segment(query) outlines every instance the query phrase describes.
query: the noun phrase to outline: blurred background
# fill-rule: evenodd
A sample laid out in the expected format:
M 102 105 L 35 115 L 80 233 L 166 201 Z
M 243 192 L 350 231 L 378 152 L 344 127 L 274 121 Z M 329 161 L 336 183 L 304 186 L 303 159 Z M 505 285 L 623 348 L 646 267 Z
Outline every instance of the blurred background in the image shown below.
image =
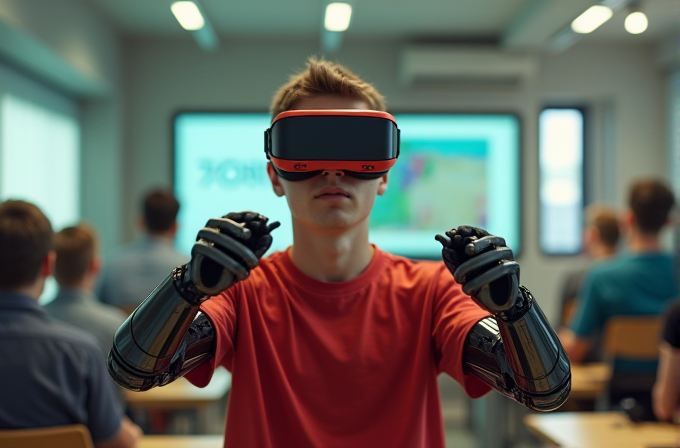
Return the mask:
M 190 171 L 234 157 L 245 152 L 264 167 L 260 138 L 270 118 L 267 114 L 273 93 L 314 54 L 343 63 L 385 95 L 389 111 L 403 118 L 402 135 L 414 148 L 402 165 L 414 166 L 446 147 L 439 135 L 435 150 L 421 141 L 433 136 L 418 126 L 438 118 L 450 141 L 476 140 L 486 149 L 455 149 L 447 157 L 470 157 L 484 176 L 480 186 L 449 171 L 435 173 L 439 180 L 409 191 L 402 183 L 391 188 L 442 209 L 456 210 L 462 198 L 480 195 L 471 201 L 482 224 L 492 221 L 511 242 L 522 266 L 522 283 L 529 286 L 552 323 L 559 320 L 558 292 L 564 273 L 582 262 L 583 209 L 590 203 L 605 203 L 623 209 L 628 185 L 636 178 L 650 176 L 666 179 L 678 195 L 680 188 L 680 3 L 676 0 L 612 1 L 572 0 L 350 0 L 338 16 L 330 16 L 325 0 L 200 0 L 193 3 L 201 18 L 176 18 L 169 0 L 0 0 L 0 198 L 29 199 L 43 208 L 57 230 L 83 218 L 100 231 L 103 253 L 138 236 L 137 218 L 140 196 L 154 186 L 173 187 L 182 205 L 177 246 L 183 249 L 206 217 L 243 208 L 244 203 L 267 215 L 241 190 L 254 180 L 228 168 L 213 185 Z M 452 438 L 465 438 L 475 411 L 458 394 L 457 385 L 443 384 L 443 395 L 454 403 L 445 413 L 454 427 L 468 428 Z M 397 218 L 396 236 L 418 237 L 419 210 Z M 427 231 L 428 238 L 462 223 L 445 216 Z M 436 251 L 417 253 L 391 247 L 394 251 L 418 258 L 436 257 Z M 468 128 L 471 119 L 483 130 L 471 135 L 454 131 Z M 279 201 L 274 218 L 287 222 L 284 204 Z M 247 132 L 235 132 L 233 121 L 255 118 L 238 128 Z M 342 12 L 351 7 L 350 20 L 343 31 Z M 668 248 L 674 247 L 672 230 L 663 238 Z M 244 182 L 235 186 L 223 181 L 242 177 Z M 190 208 L 202 203 L 214 209 Z

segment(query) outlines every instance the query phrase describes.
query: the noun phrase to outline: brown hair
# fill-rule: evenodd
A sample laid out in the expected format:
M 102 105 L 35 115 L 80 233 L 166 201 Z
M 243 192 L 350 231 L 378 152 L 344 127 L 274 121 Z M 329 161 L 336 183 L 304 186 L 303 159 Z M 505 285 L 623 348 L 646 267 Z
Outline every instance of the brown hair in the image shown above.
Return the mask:
M 98 242 L 95 230 L 87 224 L 82 223 L 77 225 L 64 228 L 55 234 L 53 242 L 56 253 L 56 259 L 54 271 L 54 277 L 60 285 L 75 285 L 83 279 L 96 255 Z
M 48 219 L 37 206 L 27 202 L 15 200 L 8 200 L 0 204 L 0 289 L 11 290 L 31 285 L 38 279 L 41 267 L 52 247 L 53 230 Z
M 294 102 L 299 99 L 321 94 L 337 95 L 342 97 L 359 99 L 365 101 L 371 110 L 386 111 L 384 98 L 372 85 L 364 81 L 345 67 L 337 63 L 311 57 L 307 62 L 307 69 L 291 77 L 289 81 L 278 90 L 273 99 L 271 106 L 272 118 L 284 111 L 290 110 Z
M 654 179 L 643 179 L 635 182 L 631 187 L 629 191 L 628 205 L 632 210 L 638 227 L 643 233 L 652 234 L 657 234 L 667 221 L 671 210 L 675 202 L 673 194 L 669 188 L 661 181 Z
M 592 226 L 598 231 L 601 242 L 608 247 L 613 248 L 617 246 L 620 236 L 619 217 L 615 210 L 602 205 L 594 205 L 589 207 L 586 213 L 587 221 L 587 225 Z
M 147 193 L 143 201 L 142 208 L 143 214 L 147 228 L 150 233 L 162 233 L 170 230 L 176 220 L 180 205 L 170 190 L 162 189 L 154 189 Z

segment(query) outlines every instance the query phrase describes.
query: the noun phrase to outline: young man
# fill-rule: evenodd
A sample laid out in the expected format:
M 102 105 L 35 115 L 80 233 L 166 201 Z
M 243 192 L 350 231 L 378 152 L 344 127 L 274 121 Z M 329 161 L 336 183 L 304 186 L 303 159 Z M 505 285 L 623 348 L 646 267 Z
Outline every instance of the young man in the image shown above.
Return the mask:
M 59 287 L 56 297 L 44 307 L 52 317 L 84 330 L 95 337 L 104 354 L 108 353 L 111 348 L 115 333 L 127 316 L 118 308 L 100 303 L 94 294 L 94 286 L 101 267 L 98 251 L 98 242 L 95 230 L 86 224 L 80 224 L 67 227 L 56 233 L 54 239 L 54 248 L 56 255 L 54 275 Z
M 295 243 L 286 250 L 259 260 L 269 247 L 277 224 L 254 212 L 229 213 L 224 219 L 212 219 L 200 233 L 189 264 L 178 268 L 120 328 L 109 359 L 109 370 L 119 383 L 137 391 L 166 383 L 183 374 L 199 387 L 207 384 L 216 366 L 224 365 L 233 373 L 224 447 L 346 447 L 443 447 L 445 443 L 436 376 L 444 371 L 460 382 L 471 397 L 478 397 L 495 388 L 536 410 L 554 410 L 568 397 L 570 385 L 569 364 L 555 336 L 527 289 L 518 285 L 519 268 L 502 238 L 489 236 L 482 230 L 464 226 L 439 236 L 445 262 L 416 262 L 384 252 L 369 242 L 368 219 L 376 196 L 387 192 L 389 167 L 398 155 L 398 130 L 376 90 L 340 65 L 310 59 L 308 69 L 281 88 L 272 105 L 274 121 L 266 136 L 269 175 L 275 195 L 286 197 L 291 213 Z
M 120 308 L 129 312 L 141 303 L 153 288 L 167 276 L 167 272 L 175 267 L 188 261 L 188 256 L 177 251 L 174 247 L 174 238 L 179 225 L 176 220 L 180 205 L 172 192 L 164 189 L 152 189 L 144 196 L 141 206 L 141 216 L 139 225 L 144 234 L 140 240 L 124 247 L 105 261 L 96 289 L 97 297 L 103 302 Z
M 126 419 L 122 419 L 114 385 L 106 376 L 104 356 L 90 335 L 52 319 L 38 303 L 46 279 L 52 272 L 55 255 L 51 249 L 53 232 L 49 221 L 36 206 L 22 201 L 7 201 L 0 204 L 0 315 L 0 429 L 20 429 L 46 427 L 80 423 L 86 426 L 97 448 L 132 448 L 141 434 L 140 429 Z
M 644 179 L 636 182 L 629 188 L 628 209 L 623 215 L 622 224 L 627 233 L 627 249 L 625 253 L 594 266 L 587 274 L 580 292 L 580 301 L 569 327 L 560 333 L 560 339 L 572 362 L 581 363 L 592 344 L 592 335 L 604 327 L 608 319 L 617 315 L 661 315 L 670 301 L 678 297 L 679 293 L 672 256 L 663 252 L 661 248 L 660 235 L 662 229 L 668 222 L 669 214 L 675 202 L 672 192 L 663 182 L 653 179 Z

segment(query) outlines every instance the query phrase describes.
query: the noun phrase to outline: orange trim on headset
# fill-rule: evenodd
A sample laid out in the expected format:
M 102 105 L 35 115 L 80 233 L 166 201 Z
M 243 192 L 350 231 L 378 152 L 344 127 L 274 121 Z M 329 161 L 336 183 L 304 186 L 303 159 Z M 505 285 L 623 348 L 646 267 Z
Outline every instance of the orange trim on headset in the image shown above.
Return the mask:
M 377 161 L 346 161 L 342 160 L 338 161 L 323 160 L 307 161 L 299 161 L 280 159 L 270 155 L 270 160 L 278 169 L 288 172 L 301 172 L 318 171 L 328 169 L 332 169 L 345 170 L 357 172 L 377 172 L 388 171 L 396 162 L 397 158 Z
M 379 111 L 355 109 L 328 109 L 324 110 L 291 110 L 280 113 L 271 121 L 272 126 L 277 120 L 285 118 L 300 116 L 352 116 L 369 117 L 387 119 L 392 121 L 396 124 L 396 120 L 390 113 Z

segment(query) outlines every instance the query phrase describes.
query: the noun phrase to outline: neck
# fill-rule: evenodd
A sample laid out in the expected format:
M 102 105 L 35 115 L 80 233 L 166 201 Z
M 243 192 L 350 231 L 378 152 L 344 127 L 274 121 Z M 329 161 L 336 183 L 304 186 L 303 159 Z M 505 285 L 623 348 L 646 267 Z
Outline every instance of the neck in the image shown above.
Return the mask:
M 91 292 L 94 291 L 94 283 L 95 285 L 94 277 L 86 276 L 81 280 L 76 282 L 70 283 L 61 283 L 60 286 L 62 288 L 71 288 L 78 289 Z
M 616 253 L 616 248 L 609 247 L 604 245 L 597 245 L 591 249 L 591 258 L 594 260 L 602 260 L 608 258 L 612 256 Z
M 635 229 L 630 232 L 628 244 L 628 248 L 630 252 L 640 253 L 645 252 L 659 252 L 661 249 L 660 239 L 658 234 L 646 234 L 641 232 L 637 229 Z
M 162 239 L 171 240 L 174 238 L 175 233 L 173 230 L 169 230 L 165 232 L 162 232 L 148 233 L 149 237 Z
M 26 286 L 12 290 L 14 292 L 28 296 L 36 300 L 37 301 L 40 297 L 44 289 L 44 285 L 45 279 L 43 278 L 38 280 L 31 285 Z
M 291 249 L 291 259 L 295 266 L 306 275 L 317 280 L 327 282 L 341 282 L 350 280 L 358 276 L 369 266 L 373 256 L 374 250 L 368 241 L 368 226 L 366 221 L 365 225 L 356 226 L 349 230 L 345 229 L 311 229 L 293 221 L 294 244 Z

